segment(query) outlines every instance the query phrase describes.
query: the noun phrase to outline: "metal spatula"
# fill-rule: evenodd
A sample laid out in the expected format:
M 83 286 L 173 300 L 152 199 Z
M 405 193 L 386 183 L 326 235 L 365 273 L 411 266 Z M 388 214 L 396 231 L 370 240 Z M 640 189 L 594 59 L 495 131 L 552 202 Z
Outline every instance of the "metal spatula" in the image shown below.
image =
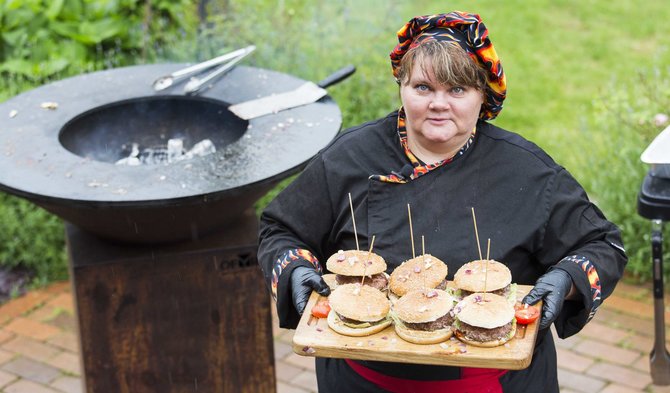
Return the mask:
M 327 94 L 326 88 L 339 82 L 345 79 L 355 72 L 355 67 L 352 65 L 348 65 L 337 71 L 318 83 L 308 82 L 291 91 L 259 98 L 230 106 L 228 109 L 242 119 L 247 120 L 258 117 L 312 103 L 323 97 Z

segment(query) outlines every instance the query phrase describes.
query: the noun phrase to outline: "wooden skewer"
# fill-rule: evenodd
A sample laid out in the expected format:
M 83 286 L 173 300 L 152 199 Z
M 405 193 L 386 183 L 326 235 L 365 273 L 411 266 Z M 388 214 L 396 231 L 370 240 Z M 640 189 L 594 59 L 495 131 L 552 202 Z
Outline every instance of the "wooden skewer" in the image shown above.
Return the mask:
M 480 243 L 478 234 L 476 218 L 475 214 L 474 207 L 471 208 L 472 212 L 473 220 L 476 237 L 477 245 L 479 253 L 480 260 L 484 258 L 482 258 L 482 253 Z
M 375 235 L 373 235 L 368 253 L 364 262 L 364 269 L 363 276 L 361 282 L 361 287 L 362 287 L 366 275 L 365 275 L 370 257 L 373 247 L 375 239 Z
M 487 255 L 485 265 L 485 274 L 484 291 L 484 295 L 483 297 L 485 301 L 487 290 L 487 280 L 488 270 L 489 258 L 490 242 L 490 238 L 488 238 L 487 251 Z
M 422 262 L 425 258 L 425 250 L 424 235 L 421 236 L 422 244 Z
M 410 230 L 411 243 L 412 249 L 412 257 L 415 258 L 415 254 L 414 241 L 412 224 L 411 215 L 410 205 L 408 204 L 407 206 L 408 210 L 408 214 Z
M 487 262 L 489 260 L 490 246 L 490 238 L 488 238 L 487 250 L 487 254 L 486 258 Z
M 355 236 L 356 248 L 358 252 L 359 250 L 359 244 L 357 236 L 357 231 L 356 226 L 354 213 L 352 200 L 351 195 L 351 193 L 348 194 L 349 197 L 349 201 L 351 212 L 353 227 Z
M 424 235 L 421 236 L 422 246 L 422 259 L 423 267 L 425 270 L 425 248 Z M 425 279 L 426 274 L 424 274 L 423 277 L 423 288 L 424 294 L 427 290 L 425 282 L 426 278 Z

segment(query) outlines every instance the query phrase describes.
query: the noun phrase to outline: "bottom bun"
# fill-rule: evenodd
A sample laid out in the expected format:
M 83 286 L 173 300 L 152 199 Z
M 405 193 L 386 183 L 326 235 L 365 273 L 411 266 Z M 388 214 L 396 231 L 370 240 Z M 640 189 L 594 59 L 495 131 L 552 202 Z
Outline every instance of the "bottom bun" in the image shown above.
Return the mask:
M 403 325 L 395 324 L 395 331 L 398 336 L 404 340 L 416 344 L 436 344 L 447 340 L 453 336 L 453 330 L 449 327 L 433 331 L 426 331 L 410 329 Z
M 356 337 L 372 335 L 372 334 L 377 333 L 383 330 L 387 327 L 391 325 L 391 319 L 386 318 L 367 327 L 361 328 L 354 328 L 346 325 L 342 322 L 337 313 L 332 310 L 328 313 L 327 322 L 329 327 L 336 332 L 343 335 Z
M 480 347 L 484 347 L 488 348 L 500 346 L 504 344 L 514 337 L 516 333 L 516 324 L 513 324 L 511 332 L 505 337 L 497 340 L 485 341 L 485 342 L 470 340 L 466 338 L 460 331 L 456 330 L 454 334 L 460 340 L 465 343 L 469 345 Z

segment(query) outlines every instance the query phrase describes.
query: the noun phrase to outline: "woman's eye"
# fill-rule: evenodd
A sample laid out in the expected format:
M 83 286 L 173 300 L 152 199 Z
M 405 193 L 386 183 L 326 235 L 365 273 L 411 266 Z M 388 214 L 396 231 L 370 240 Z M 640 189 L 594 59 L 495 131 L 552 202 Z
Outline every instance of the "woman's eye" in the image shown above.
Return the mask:
M 451 88 L 451 92 L 455 94 L 463 94 L 465 91 L 466 90 L 462 87 L 458 86 L 455 86 Z
M 427 85 L 423 84 L 419 84 L 415 86 L 415 89 L 421 92 L 425 92 L 430 90 L 430 87 Z

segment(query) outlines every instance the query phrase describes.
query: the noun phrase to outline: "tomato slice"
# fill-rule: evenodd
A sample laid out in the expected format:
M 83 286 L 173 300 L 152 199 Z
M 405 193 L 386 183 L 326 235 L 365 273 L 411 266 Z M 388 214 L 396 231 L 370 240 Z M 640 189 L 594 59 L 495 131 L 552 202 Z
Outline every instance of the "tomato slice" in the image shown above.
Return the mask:
M 311 311 L 312 315 L 318 318 L 326 318 L 328 315 L 331 309 L 328 302 L 327 301 L 323 301 L 318 303 L 314 305 Z
M 539 308 L 525 304 L 516 304 L 515 307 L 515 316 L 518 324 L 526 325 L 531 323 L 538 319 L 540 315 Z

